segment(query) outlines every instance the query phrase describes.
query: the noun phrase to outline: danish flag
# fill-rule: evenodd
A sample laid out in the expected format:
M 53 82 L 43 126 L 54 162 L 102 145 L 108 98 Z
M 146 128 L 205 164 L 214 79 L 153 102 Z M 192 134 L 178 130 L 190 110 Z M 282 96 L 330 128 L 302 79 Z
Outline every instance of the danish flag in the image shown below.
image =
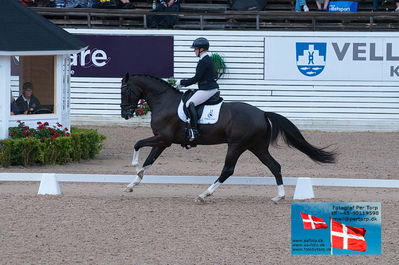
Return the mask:
M 341 223 L 331 220 L 331 247 L 336 248 L 352 250 L 359 251 L 366 251 L 367 247 L 366 241 L 364 237 L 366 232 L 367 231 L 363 228 L 354 227 L 345 225 Z
M 302 219 L 304 227 L 304 229 L 324 229 L 329 227 L 327 225 L 322 218 L 317 217 L 304 213 L 300 212 Z

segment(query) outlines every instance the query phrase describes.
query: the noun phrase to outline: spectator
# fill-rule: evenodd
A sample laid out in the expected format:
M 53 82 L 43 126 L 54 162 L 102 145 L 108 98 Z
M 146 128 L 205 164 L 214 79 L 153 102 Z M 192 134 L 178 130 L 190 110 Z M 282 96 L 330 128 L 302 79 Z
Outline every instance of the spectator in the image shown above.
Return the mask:
M 135 7 L 133 3 L 133 0 L 119 0 L 118 3 L 118 8 L 127 9 L 134 9 Z
M 41 105 L 39 99 L 34 96 L 33 93 L 33 84 L 30 82 L 26 82 L 23 84 L 23 88 L 22 95 L 19 96 L 16 101 L 16 104 L 21 114 L 32 114 L 34 113 L 41 108 Z
M 36 2 L 36 0 L 17 0 L 20 2 L 24 5 L 30 7 L 36 7 L 38 6 Z
M 13 96 L 11 94 L 10 96 L 10 114 L 12 115 L 16 115 L 21 114 L 21 112 Z
M 373 4 L 372 11 L 378 11 L 378 8 L 379 0 L 373 0 Z M 390 5 L 391 1 L 391 0 L 384 0 L 382 2 L 382 6 L 385 6 L 386 11 L 388 11 L 388 6 Z M 391 2 L 395 2 L 396 7 L 395 12 L 399 12 L 399 0 L 392 0 L 393 1 Z
M 93 4 L 93 0 L 49 0 L 49 2 L 46 7 L 69 8 L 91 8 Z
M 176 22 L 178 16 L 174 15 L 150 15 L 152 16 L 148 16 L 148 27 L 153 28 L 172 28 Z M 180 4 L 179 0 L 160 0 L 160 1 L 153 10 L 155 12 L 179 12 L 180 10 Z
M 306 3 L 306 0 L 296 0 L 295 11 L 299 12 L 302 11 L 302 8 L 304 12 L 308 12 L 309 10 L 309 9 Z
M 320 11 L 327 11 L 329 3 L 329 0 L 316 0 L 317 9 Z M 372 1 L 377 1 L 375 0 L 374 0 Z
M 95 8 L 117 8 L 118 6 L 117 1 L 119 0 L 93 0 L 93 4 L 92 7 Z

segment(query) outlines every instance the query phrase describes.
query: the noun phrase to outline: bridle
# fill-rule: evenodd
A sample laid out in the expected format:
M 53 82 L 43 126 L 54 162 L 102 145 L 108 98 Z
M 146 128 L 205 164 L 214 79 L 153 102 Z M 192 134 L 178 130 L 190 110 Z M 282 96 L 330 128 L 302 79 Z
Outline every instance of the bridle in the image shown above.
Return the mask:
M 136 108 L 138 106 L 131 103 L 130 104 L 131 96 L 134 95 L 135 95 L 139 100 L 141 96 L 136 93 L 132 88 L 128 86 L 128 83 L 124 83 L 126 84 L 122 85 L 121 90 L 125 90 L 127 92 L 127 96 L 128 98 L 127 103 L 122 103 L 121 102 L 120 107 L 124 109 L 124 108 L 128 107 L 127 114 L 126 116 L 129 117 L 133 116 L 134 111 Z

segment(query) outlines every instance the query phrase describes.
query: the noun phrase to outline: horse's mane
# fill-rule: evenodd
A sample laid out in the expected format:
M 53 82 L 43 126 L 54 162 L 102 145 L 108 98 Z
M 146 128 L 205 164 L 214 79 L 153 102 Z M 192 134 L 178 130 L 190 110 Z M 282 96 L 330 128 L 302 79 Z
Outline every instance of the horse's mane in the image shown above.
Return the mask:
M 160 78 L 147 74 L 132 74 L 131 76 L 132 78 L 136 76 L 139 77 L 144 77 L 152 79 L 157 81 L 161 83 L 161 85 L 168 88 L 169 89 L 176 90 L 174 91 L 181 92 L 178 90 L 173 86 L 166 81 Z

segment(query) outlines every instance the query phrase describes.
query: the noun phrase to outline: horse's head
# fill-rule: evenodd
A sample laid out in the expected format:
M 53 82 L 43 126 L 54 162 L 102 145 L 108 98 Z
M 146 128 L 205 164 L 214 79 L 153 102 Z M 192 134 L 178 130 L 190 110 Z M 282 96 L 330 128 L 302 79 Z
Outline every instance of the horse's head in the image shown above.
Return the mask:
M 140 89 L 136 86 L 133 83 L 131 78 L 130 77 L 129 73 L 128 72 L 122 80 L 121 93 L 121 114 L 122 118 L 128 119 L 132 117 L 133 117 L 135 109 L 136 109 L 139 101 L 142 97 L 142 93 Z

